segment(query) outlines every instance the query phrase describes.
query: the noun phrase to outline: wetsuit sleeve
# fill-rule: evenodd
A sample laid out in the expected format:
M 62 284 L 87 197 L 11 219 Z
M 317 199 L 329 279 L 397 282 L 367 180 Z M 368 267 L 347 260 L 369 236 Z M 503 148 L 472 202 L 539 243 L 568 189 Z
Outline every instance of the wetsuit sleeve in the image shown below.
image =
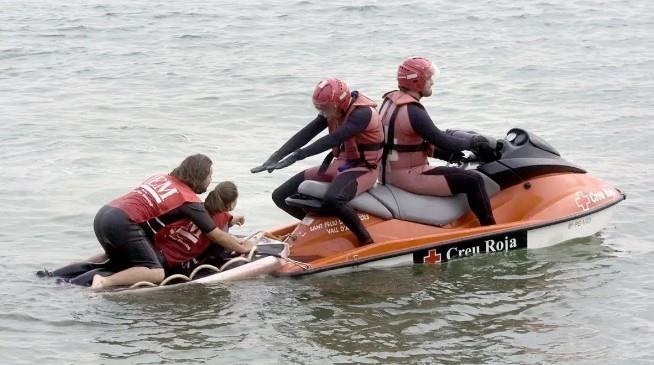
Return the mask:
M 217 227 L 212 218 L 209 214 L 204 207 L 203 203 L 186 203 L 178 208 L 180 213 L 193 222 L 203 233 L 207 233 L 212 231 Z
M 354 136 L 365 131 L 369 124 L 372 116 L 372 111 L 370 107 L 359 107 L 351 112 L 347 120 L 333 132 L 317 140 L 310 145 L 300 150 L 301 156 L 303 158 L 315 155 L 328 150 L 343 143 Z
M 328 126 L 326 118 L 320 114 L 300 130 L 281 147 L 274 153 L 280 160 L 305 145 Z
M 426 111 L 421 106 L 414 104 L 410 104 L 407 106 L 408 114 L 412 128 L 423 138 L 428 142 L 436 146 L 440 149 L 450 151 L 460 151 L 470 149 L 470 141 L 468 140 L 448 135 L 436 127 Z

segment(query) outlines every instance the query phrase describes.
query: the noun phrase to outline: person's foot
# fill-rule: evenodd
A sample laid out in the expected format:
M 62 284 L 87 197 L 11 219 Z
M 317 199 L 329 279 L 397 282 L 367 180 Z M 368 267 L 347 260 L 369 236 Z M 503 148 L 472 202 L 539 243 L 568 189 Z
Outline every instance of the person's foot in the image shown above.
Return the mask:
M 481 216 L 477 216 L 477 218 L 480 224 L 480 226 L 486 226 L 495 225 L 496 223 L 495 219 L 492 213 L 487 215 Z
M 37 277 L 43 278 L 44 277 L 52 277 L 53 275 L 49 270 L 45 269 L 44 269 L 36 272 Z
M 361 244 L 362 245 L 368 245 L 374 243 L 372 237 L 368 236 L 368 237 L 364 239 L 360 239 L 359 241 Z
M 100 289 L 105 287 L 106 286 L 106 282 L 105 277 L 97 274 L 95 275 L 94 275 L 91 286 L 92 289 Z

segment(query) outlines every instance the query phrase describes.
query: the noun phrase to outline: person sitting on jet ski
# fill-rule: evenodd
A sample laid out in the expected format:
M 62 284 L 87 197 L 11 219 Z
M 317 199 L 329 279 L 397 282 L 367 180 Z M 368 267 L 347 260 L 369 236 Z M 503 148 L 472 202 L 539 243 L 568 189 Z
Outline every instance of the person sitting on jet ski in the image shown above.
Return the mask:
M 439 71 L 429 60 L 419 57 L 405 59 L 396 72 L 399 90 L 389 92 L 384 95 L 380 113 L 386 133 L 386 141 L 382 159 L 380 179 L 383 184 L 390 184 L 416 194 L 439 196 L 450 196 L 465 192 L 470 207 L 482 226 L 496 224 L 482 178 L 476 174 L 461 168 L 440 166 L 435 168 L 429 165 L 427 157 L 435 157 L 451 162 L 458 162 L 463 156 L 461 151 L 470 150 L 478 154 L 488 155 L 492 148 L 488 140 L 483 136 L 466 134 L 465 138 L 445 133 L 436 127 L 424 107 L 419 101 L 423 97 L 428 97 L 432 95 L 433 78 L 438 77 Z
M 250 250 L 253 243 L 239 241 L 216 226 L 197 194 L 205 192 L 211 181 L 212 169 L 212 160 L 203 154 L 196 154 L 188 157 L 169 174 L 159 174 L 151 177 L 129 193 L 108 203 L 99 210 L 94 221 L 94 230 L 97 238 L 104 250 L 111 266 L 117 272 L 109 276 L 94 275 L 91 287 L 96 288 L 129 285 L 142 281 L 158 283 L 164 279 L 164 270 L 151 244 L 151 236 L 168 224 L 186 218 L 190 220 L 211 240 L 229 250 L 247 254 Z
M 188 275 L 200 264 L 211 264 L 218 267 L 226 260 L 239 254 L 226 250 L 218 244 L 212 244 L 212 242 L 191 219 L 186 218 L 170 224 L 156 233 L 154 240 L 154 247 L 166 272 L 166 276 L 177 273 Z M 238 196 L 238 189 L 232 181 L 222 181 L 208 195 L 203 204 L 216 226 L 224 232 L 228 232 L 231 226 L 244 224 L 244 216 L 232 216 L 229 212 L 236 207 Z
M 306 179 L 331 183 L 324 197 L 323 208 L 326 213 L 335 214 L 355 235 L 361 244 L 373 243 L 373 239 L 363 225 L 355 211 L 347 204 L 351 199 L 373 187 L 376 182 L 378 174 L 378 165 L 382 155 L 383 130 L 376 107 L 376 103 L 357 91 L 350 92 L 346 83 L 338 79 L 332 78 L 320 81 L 313 91 L 313 103 L 319 114 L 307 125 L 299 131 L 260 166 L 253 168 L 251 172 L 256 173 L 266 170 L 271 171 L 289 166 L 297 161 L 331 149 L 321 166 L 312 167 L 294 176 L 277 188 L 272 195 L 273 200 L 277 206 L 298 219 L 303 219 L 305 213 L 302 209 L 290 206 L 285 203 L 286 198 L 296 193 L 299 186 Z M 328 129 L 328 135 L 301 149 L 324 129 Z

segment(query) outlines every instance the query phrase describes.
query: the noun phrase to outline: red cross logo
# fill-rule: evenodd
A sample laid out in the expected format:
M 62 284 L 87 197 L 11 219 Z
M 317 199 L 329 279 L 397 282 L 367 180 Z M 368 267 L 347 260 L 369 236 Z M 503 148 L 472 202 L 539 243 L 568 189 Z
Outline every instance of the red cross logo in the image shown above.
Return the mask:
M 423 263 L 429 264 L 433 264 L 441 262 L 441 254 L 437 253 L 435 249 L 431 249 L 429 250 L 428 251 L 428 255 L 423 258 Z
M 577 192 L 575 201 L 576 205 L 584 211 L 585 211 L 589 210 L 589 206 L 591 202 L 591 201 L 588 195 L 583 193 L 584 192 Z

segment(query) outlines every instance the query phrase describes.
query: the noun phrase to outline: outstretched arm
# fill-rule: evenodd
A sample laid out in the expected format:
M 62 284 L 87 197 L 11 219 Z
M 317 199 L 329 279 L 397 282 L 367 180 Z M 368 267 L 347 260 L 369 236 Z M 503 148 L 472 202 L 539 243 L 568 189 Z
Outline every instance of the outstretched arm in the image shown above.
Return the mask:
M 306 144 L 327 127 L 327 119 L 320 114 L 310 122 L 293 136 L 273 154 L 277 155 L 281 159 L 285 157 L 289 154 L 300 148 Z
M 281 147 L 276 151 L 261 165 L 251 169 L 251 173 L 257 173 L 266 170 L 270 172 L 275 169 L 271 167 L 294 151 L 305 145 L 319 133 L 327 127 L 327 119 L 323 116 L 319 114 L 317 117 L 299 131 L 292 137 Z
M 211 241 L 231 251 L 235 251 L 241 253 L 248 253 L 253 246 L 251 242 L 247 241 L 240 241 L 238 240 L 230 234 L 219 229 L 218 227 L 213 230 L 205 234 Z
M 241 242 L 231 235 L 218 228 L 213 220 L 201 203 L 186 203 L 181 207 L 181 212 L 189 218 L 201 231 L 205 235 L 213 242 L 229 250 L 241 253 L 246 253 L 250 251 L 252 245 L 247 242 Z
M 370 107 L 358 107 L 351 113 L 346 121 L 339 127 L 331 133 L 317 140 L 310 145 L 300 150 L 300 157 L 304 158 L 315 155 L 328 150 L 343 143 L 354 136 L 365 131 L 371 119 L 372 111 Z

